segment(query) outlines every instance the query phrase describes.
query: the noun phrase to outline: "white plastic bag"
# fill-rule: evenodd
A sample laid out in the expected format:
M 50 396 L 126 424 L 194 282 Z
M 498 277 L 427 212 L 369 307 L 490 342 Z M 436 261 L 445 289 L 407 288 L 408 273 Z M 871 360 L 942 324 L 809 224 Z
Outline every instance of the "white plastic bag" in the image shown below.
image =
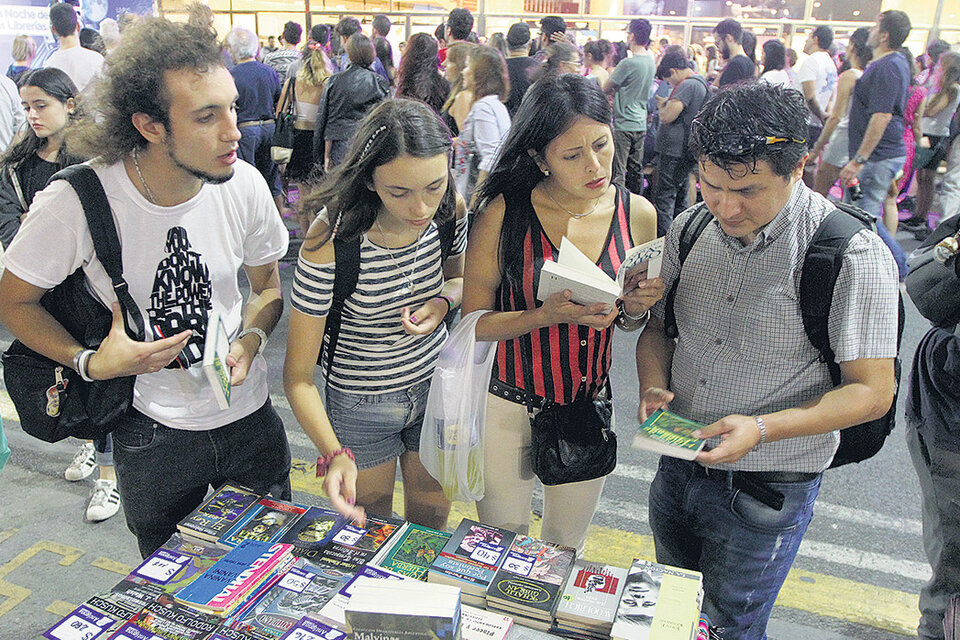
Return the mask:
M 497 342 L 477 342 L 475 331 L 478 319 L 489 311 L 478 310 L 463 317 L 444 344 L 432 377 L 421 434 L 419 455 L 422 463 L 429 473 L 440 483 L 448 500 L 473 501 L 481 499 L 484 494 L 483 469 L 484 423 L 489 383 Z

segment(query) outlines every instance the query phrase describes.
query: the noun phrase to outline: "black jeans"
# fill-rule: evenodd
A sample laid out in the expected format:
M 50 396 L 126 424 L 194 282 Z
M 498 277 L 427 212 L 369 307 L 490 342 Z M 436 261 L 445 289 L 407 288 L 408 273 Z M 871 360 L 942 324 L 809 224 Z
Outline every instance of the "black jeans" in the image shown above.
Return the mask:
M 132 409 L 124 416 L 113 434 L 116 471 L 128 527 L 137 537 L 140 551 L 144 558 L 161 546 L 176 530 L 176 525 L 202 502 L 210 486 L 216 488 L 228 481 L 235 482 L 262 494 L 270 494 L 284 500 L 292 498 L 289 477 L 291 456 L 282 421 L 268 400 L 262 407 L 248 416 L 219 428 L 206 431 L 192 431 L 169 428 Z
M 693 161 L 686 157 L 667 156 L 660 154 L 658 162 L 658 170 L 657 185 L 654 198 L 654 203 L 657 213 L 657 233 L 658 237 L 665 235 L 675 217 L 686 209 L 688 205 L 688 177 L 694 166 Z

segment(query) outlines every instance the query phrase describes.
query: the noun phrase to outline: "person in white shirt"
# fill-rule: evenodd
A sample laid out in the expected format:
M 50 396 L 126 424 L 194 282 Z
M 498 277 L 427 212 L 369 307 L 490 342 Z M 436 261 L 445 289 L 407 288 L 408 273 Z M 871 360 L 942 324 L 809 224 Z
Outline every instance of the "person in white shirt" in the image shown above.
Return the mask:
M 124 279 L 148 330 L 145 342 L 129 339 L 112 284 L 96 256 L 80 200 L 68 183 L 58 179 L 36 195 L 29 214 L 4 256 L 6 270 L 0 282 L 0 319 L 25 345 L 94 381 L 137 375 L 131 408 L 115 422 L 113 455 L 126 519 L 145 558 L 175 533 L 177 523 L 201 503 L 209 488 L 231 481 L 282 499 L 290 499 L 290 453 L 281 419 L 270 404 L 263 348 L 284 307 L 277 260 L 287 252 L 288 238 L 261 173 L 236 157 L 240 134 L 236 120 L 237 91 L 212 32 L 151 17 L 124 38 L 105 70 L 104 89 L 71 140 L 79 152 L 101 154 L 90 163 L 103 186 L 120 236 Z M 113 310 L 113 328 L 95 351 L 81 346 L 42 308 L 40 297 L 82 266 L 90 291 Z M 226 360 L 232 384 L 228 408 L 221 409 L 201 365 L 210 312 L 217 310 L 231 343 Z M 244 269 L 251 294 L 245 303 L 237 276 Z
M 78 18 L 73 6 L 66 3 L 53 4 L 50 10 L 51 31 L 59 40 L 60 48 L 45 61 L 44 66 L 58 68 L 64 71 L 72 80 L 79 91 L 83 92 L 92 79 L 99 74 L 103 66 L 104 58 L 100 53 L 81 47 L 78 32 Z
M 776 84 L 787 88 L 791 88 L 792 82 L 786 70 L 786 49 L 784 45 L 780 40 L 772 39 L 765 42 L 762 47 L 762 55 L 761 59 L 763 71 L 759 79 L 772 84 Z
M 16 133 L 20 131 L 26 121 L 25 113 L 22 107 L 17 87 L 13 80 L 5 76 L 0 76 L 0 114 L 0 152 L 5 152 L 10 146 Z
M 808 56 L 803 62 L 798 72 L 797 78 L 810 112 L 809 120 L 810 132 L 808 139 L 808 147 L 813 147 L 828 116 L 828 105 L 837 83 L 838 76 L 837 69 L 829 50 L 833 42 L 833 31 L 828 25 L 820 25 L 809 33 L 804 45 L 804 53 Z

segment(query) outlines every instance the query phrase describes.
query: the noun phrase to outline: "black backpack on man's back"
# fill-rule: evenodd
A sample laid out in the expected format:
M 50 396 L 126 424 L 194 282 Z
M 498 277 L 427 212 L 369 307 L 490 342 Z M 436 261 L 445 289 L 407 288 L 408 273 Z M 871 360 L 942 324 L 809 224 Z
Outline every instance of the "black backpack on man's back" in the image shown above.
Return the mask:
M 811 343 L 820 353 L 820 359 L 827 365 L 834 386 L 841 384 L 841 371 L 829 343 L 828 320 L 834 290 L 846 248 L 851 238 L 866 227 L 876 232 L 875 219 L 863 210 L 845 203 L 835 203 L 837 208 L 828 214 L 816 231 L 805 254 L 799 286 L 799 300 L 805 331 Z M 870 459 L 878 452 L 895 425 L 895 415 L 901 372 L 901 362 L 898 356 L 894 361 L 895 379 L 895 393 L 890 409 L 879 419 L 845 428 L 840 431 L 840 445 L 829 468 Z M 678 275 L 667 295 L 664 321 L 666 334 L 672 338 L 678 335 L 674 306 L 677 287 L 684 262 L 694 245 L 713 217 L 705 205 L 701 204 L 698 210 L 686 221 L 680 235 Z M 904 324 L 903 296 L 899 294 L 897 347 L 899 351 Z

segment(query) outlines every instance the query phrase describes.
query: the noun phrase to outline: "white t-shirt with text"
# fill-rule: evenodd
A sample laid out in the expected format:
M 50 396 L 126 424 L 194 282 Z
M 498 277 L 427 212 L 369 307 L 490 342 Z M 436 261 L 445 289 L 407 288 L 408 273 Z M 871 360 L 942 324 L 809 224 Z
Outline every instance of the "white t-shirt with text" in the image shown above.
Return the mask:
M 200 364 L 209 310 L 219 310 L 229 337 L 235 338 L 241 329 L 243 300 L 237 276 L 243 265 L 260 266 L 279 260 L 287 251 L 288 237 L 264 179 L 253 166 L 238 160 L 234 177 L 221 185 L 206 184 L 188 201 L 172 207 L 155 206 L 141 195 L 127 175 L 122 162 L 111 165 L 93 164 L 110 202 L 121 244 L 124 278 L 144 320 L 148 341 L 160 334 L 169 336 L 187 328 L 196 332 L 181 355 L 189 364 L 188 368 L 170 368 L 137 377 L 134 394 L 134 408 L 168 427 L 197 431 L 215 429 L 245 417 L 260 408 L 268 397 L 266 362 L 261 355 L 256 358 L 243 385 L 231 388 L 230 408 L 221 411 Z M 79 199 L 68 183 L 59 179 L 36 195 L 25 221 L 3 259 L 7 269 L 32 285 L 50 290 L 82 265 L 94 293 L 107 304 L 116 299 L 111 283 L 96 256 Z

